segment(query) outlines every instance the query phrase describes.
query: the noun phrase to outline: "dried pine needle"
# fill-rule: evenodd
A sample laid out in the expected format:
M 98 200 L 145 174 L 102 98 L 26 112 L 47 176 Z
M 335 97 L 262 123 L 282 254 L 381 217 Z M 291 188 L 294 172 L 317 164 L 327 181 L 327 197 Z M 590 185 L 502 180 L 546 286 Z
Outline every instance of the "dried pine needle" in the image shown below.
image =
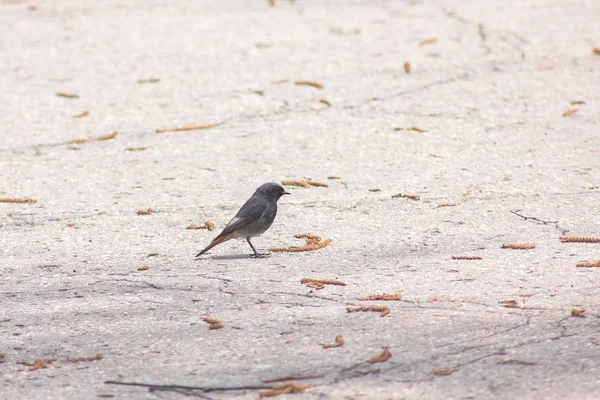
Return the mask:
M 90 115 L 90 111 L 88 110 L 86 110 L 81 113 L 73 116 L 73 118 L 81 118 L 88 117 Z
M 260 392 L 259 398 L 272 397 L 278 396 L 283 394 L 298 393 L 308 390 L 311 386 L 303 385 L 299 385 L 293 382 L 288 382 L 279 385 L 275 385 L 272 389 L 266 391 Z
M 217 124 L 211 123 L 212 124 L 192 125 L 191 125 L 173 128 L 158 129 L 154 132 L 158 134 L 163 133 L 178 132 L 187 131 L 198 130 L 209 129 L 214 127 L 218 125 Z
M 430 39 L 426 39 L 419 42 L 419 47 L 420 47 L 437 43 L 438 41 L 438 39 L 436 38 L 428 38 Z
M 295 81 L 294 84 L 298 86 L 310 86 L 321 90 L 324 89 L 324 85 L 321 83 L 315 81 L 301 80 L 299 81 Z
M 396 294 L 388 294 L 385 293 L 381 294 L 376 294 L 358 298 L 359 301 L 398 301 L 402 300 L 402 295 L 398 293 Z
M 482 258 L 483 257 L 475 256 L 452 256 L 451 259 L 454 260 L 481 260 Z
M 73 144 L 80 144 L 92 142 L 96 142 L 109 140 L 113 139 L 117 137 L 118 133 L 119 132 L 115 131 L 111 133 L 106 135 L 102 135 L 94 138 L 79 139 L 75 139 L 65 142 L 64 144 L 68 145 Z
M 380 317 L 384 317 L 390 313 L 390 309 L 388 307 L 382 306 L 358 306 L 356 307 L 347 307 L 346 309 L 348 313 L 359 312 L 371 312 L 369 311 L 377 312 L 381 312 Z

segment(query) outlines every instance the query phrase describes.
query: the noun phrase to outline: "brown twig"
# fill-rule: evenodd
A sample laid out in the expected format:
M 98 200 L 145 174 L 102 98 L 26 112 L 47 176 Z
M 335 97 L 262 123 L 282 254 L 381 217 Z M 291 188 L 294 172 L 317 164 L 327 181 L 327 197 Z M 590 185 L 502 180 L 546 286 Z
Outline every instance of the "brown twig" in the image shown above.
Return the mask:
M 152 208 L 148 208 L 147 210 L 137 210 L 136 213 L 138 215 L 150 215 L 154 212 Z
M 542 220 L 535 217 L 531 217 L 525 216 L 521 214 L 516 211 L 510 211 L 510 212 L 515 215 L 525 220 L 526 221 L 531 221 L 535 222 L 539 224 L 547 225 L 551 224 L 555 226 L 563 235 L 567 233 L 569 231 L 565 229 L 564 229 L 559 226 L 559 221 L 552 221 Z
M 454 260 L 481 260 L 482 258 L 483 257 L 475 256 L 452 256 L 451 259 Z

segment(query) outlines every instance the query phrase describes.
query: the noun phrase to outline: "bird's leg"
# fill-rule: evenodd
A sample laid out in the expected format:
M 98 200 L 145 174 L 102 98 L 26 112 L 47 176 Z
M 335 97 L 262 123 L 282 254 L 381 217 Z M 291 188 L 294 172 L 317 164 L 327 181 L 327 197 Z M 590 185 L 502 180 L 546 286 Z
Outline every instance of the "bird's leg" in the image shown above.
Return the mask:
M 250 240 L 250 237 L 245 238 L 252 249 L 254 253 L 254 257 L 257 258 L 261 258 L 269 256 L 271 254 L 264 254 L 258 253 L 252 244 Z

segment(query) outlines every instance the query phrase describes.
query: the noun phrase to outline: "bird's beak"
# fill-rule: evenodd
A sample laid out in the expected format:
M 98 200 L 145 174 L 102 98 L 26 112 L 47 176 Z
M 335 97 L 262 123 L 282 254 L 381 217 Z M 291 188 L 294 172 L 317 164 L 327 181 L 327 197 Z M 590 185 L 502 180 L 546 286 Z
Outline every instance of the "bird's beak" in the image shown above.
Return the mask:
M 284 191 L 283 194 L 286 195 L 284 194 L 290 195 L 292 194 L 286 191 Z

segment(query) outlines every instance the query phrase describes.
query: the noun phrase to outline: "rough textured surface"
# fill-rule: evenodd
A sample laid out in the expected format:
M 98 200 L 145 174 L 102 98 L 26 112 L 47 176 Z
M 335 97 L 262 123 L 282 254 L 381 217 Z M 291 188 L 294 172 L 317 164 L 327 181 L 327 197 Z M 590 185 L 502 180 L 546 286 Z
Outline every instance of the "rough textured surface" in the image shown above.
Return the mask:
M 209 387 L 268 386 L 262 380 L 301 372 L 324 375 L 299 382 L 312 386 L 306 393 L 286 395 L 297 399 L 389 399 L 467 398 L 594 399 L 600 398 L 600 268 L 575 268 L 575 262 L 600 260 L 600 243 L 559 243 L 560 235 L 600 236 L 600 56 L 591 52 L 600 42 L 600 8 L 595 1 L 371 1 L 278 1 L 274 8 L 266 1 L 0 1 L 0 197 L 35 198 L 37 203 L 0 203 L 0 392 L 3 398 L 184 398 L 191 394 L 207 398 L 258 398 L 258 390 L 202 392 L 171 388 L 167 391 L 105 384 L 105 380 Z M 308 253 L 274 253 L 269 259 L 249 259 L 250 250 L 244 241 L 220 245 L 197 262 L 192 257 L 218 233 L 184 228 L 212 219 L 220 230 L 257 186 L 267 181 L 308 178 L 329 183 L 329 187 L 290 188 L 294 195 L 283 199 L 273 228 L 253 243 L 260 249 L 303 244 L 292 235 L 309 232 L 334 240 L 328 247 Z M 339 279 L 348 284 L 316 290 L 299 284 L 302 278 Z M 385 305 L 392 311 L 383 318 L 376 312 L 346 313 L 346 306 Z M 357 298 L 379 293 L 402 293 L 402 301 L 361 302 Z M 208 129 L 156 134 L 156 129 L 217 123 Z M 102 360 L 66 364 L 63 359 L 101 353 Z M 116 131 L 118 136 L 104 141 L 63 144 L 74 139 L 99 137 Z M 388 347 L 393 357 L 373 365 L 364 362 Z M 32 371 L 22 362 L 57 359 L 45 368 Z M 535 243 L 533 250 L 500 249 L 509 243 Z M 322 349 L 338 335 L 345 337 L 343 347 Z M 203 317 L 220 319 L 225 327 L 211 330 Z M 320 82 L 324 89 L 292 84 L 299 79 Z M 586 309 L 585 319 L 570 316 L 574 307 Z M 482 260 L 452 260 L 451 256 L 480 256 Z M 392 195 L 420 194 L 419 201 Z M 57 96 L 60 92 L 79 95 L 77 99 Z M 509 211 L 546 221 L 527 220 Z M 137 215 L 151 207 L 153 214 Z

